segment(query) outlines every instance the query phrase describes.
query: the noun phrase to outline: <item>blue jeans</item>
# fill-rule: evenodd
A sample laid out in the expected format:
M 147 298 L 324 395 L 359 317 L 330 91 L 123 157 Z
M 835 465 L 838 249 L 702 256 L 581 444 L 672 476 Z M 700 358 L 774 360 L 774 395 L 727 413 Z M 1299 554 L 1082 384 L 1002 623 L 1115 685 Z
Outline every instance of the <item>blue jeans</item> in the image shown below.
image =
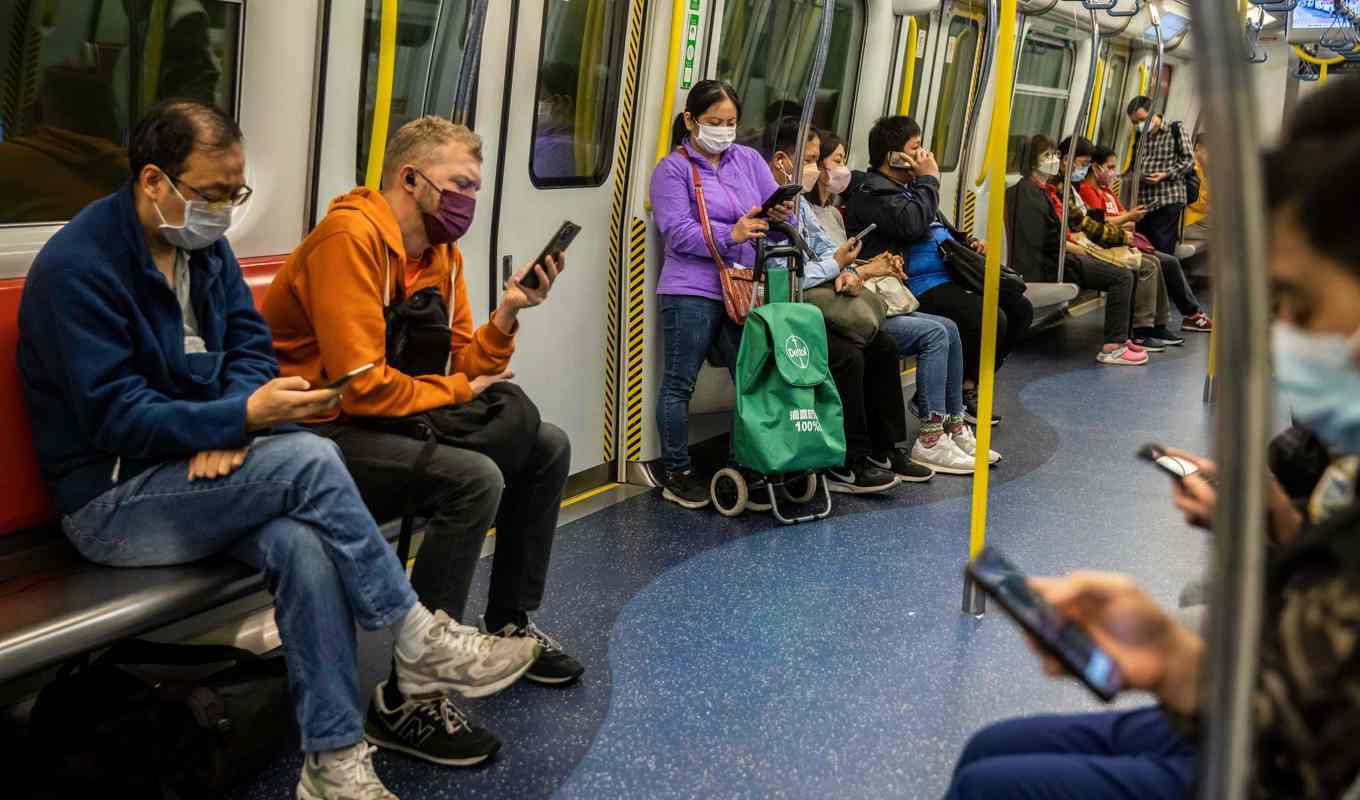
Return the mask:
M 708 354 L 713 351 L 730 372 L 734 370 L 742 330 L 727 317 L 723 302 L 702 297 L 683 295 L 659 295 L 664 341 L 664 369 L 656 413 L 662 461 L 668 472 L 682 472 L 690 468 L 688 445 L 688 406 L 699 373 Z
M 119 567 L 146 567 L 188 563 L 223 553 L 263 570 L 276 604 L 275 616 L 284 646 L 293 700 L 305 752 L 323 751 L 349 746 L 363 739 L 363 717 L 357 674 L 355 622 L 372 631 L 399 622 L 417 601 L 404 570 L 363 503 L 335 443 L 302 432 L 257 438 L 241 468 L 223 479 L 187 481 L 188 461 L 172 461 L 148 470 L 101 495 L 62 521 L 65 533 L 82 555 L 94 562 Z
M 970 740 L 959 760 L 946 800 L 1095 800 L 1110 798 L 1121 800 L 1167 800 L 1191 797 L 1196 773 L 1196 751 L 1190 743 L 1172 731 L 1162 712 L 1156 707 L 1133 711 L 1016 718 L 988 726 Z
M 897 344 L 899 354 L 903 357 L 913 355 L 917 356 L 916 389 L 913 401 L 920 419 L 927 420 L 934 414 L 945 416 L 957 416 L 963 413 L 962 387 L 964 372 L 962 343 L 957 325 L 949 318 L 917 312 L 912 314 L 890 317 L 884 320 L 882 328 Z

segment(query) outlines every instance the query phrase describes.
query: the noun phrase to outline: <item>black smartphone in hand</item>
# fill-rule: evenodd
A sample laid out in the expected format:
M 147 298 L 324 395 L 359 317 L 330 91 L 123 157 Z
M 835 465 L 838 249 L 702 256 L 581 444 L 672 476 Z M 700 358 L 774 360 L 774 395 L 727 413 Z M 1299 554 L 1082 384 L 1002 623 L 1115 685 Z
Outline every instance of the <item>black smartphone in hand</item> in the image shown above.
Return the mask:
M 376 367 L 376 363 L 368 363 L 356 368 L 325 385 L 323 388 L 329 390 L 338 390 L 342 388 L 356 377 L 369 371 Z
M 1057 659 L 1097 696 L 1106 702 L 1112 701 L 1123 688 L 1122 673 L 1112 657 L 1098 646 L 1087 632 L 1071 621 L 1030 587 L 1025 575 L 994 548 L 987 547 L 965 567 L 966 574 L 1046 651 Z
M 766 217 L 771 210 L 780 205 L 796 198 L 802 192 L 802 186 L 795 184 L 791 184 L 778 187 L 771 196 L 764 201 L 757 216 L 762 217 Z
M 563 222 L 561 226 L 549 241 L 535 261 L 531 263 L 531 268 L 521 280 L 520 285 L 527 289 L 534 290 L 539 289 L 539 281 L 536 271 L 532 269 L 532 265 L 541 265 L 546 269 L 546 261 L 548 257 L 559 258 L 566 250 L 581 231 L 581 227 L 568 220 Z
M 1196 474 L 1200 471 L 1195 464 L 1187 460 L 1169 455 L 1161 445 L 1150 443 L 1139 449 L 1137 455 L 1157 467 L 1178 482 L 1183 482 L 1185 478 Z

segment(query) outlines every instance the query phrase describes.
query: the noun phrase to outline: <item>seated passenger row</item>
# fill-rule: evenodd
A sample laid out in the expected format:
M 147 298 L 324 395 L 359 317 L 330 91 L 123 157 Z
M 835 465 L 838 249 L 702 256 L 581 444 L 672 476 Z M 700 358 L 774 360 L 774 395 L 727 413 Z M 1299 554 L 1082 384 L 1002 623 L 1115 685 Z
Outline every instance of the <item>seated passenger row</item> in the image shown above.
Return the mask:
M 564 263 L 532 264 L 510 280 L 491 321 L 474 330 L 457 242 L 469 227 L 480 185 L 481 139 L 465 127 L 430 116 L 407 124 L 391 140 L 380 192 L 361 187 L 340 198 L 281 269 L 259 314 L 225 235 L 234 209 L 250 197 L 240 128 L 218 109 L 186 99 L 156 105 L 131 133 L 131 184 L 85 208 L 50 240 L 33 262 L 21 300 L 17 360 L 31 413 L 36 452 L 68 537 L 83 556 L 101 564 L 132 567 L 181 564 L 224 553 L 264 571 L 274 599 L 305 760 L 296 794 L 304 800 L 392 798 L 373 770 L 369 742 L 445 765 L 478 764 L 497 750 L 500 742 L 452 703 L 448 696 L 480 697 L 502 690 L 524 676 L 543 684 L 572 684 L 585 669 L 529 618 L 543 598 L 550 551 L 569 465 L 569 442 L 509 380 L 508 365 L 522 311 L 543 303 Z M 395 637 L 391 673 L 362 712 L 356 660 L 355 623 L 369 630 L 389 628 Z M 391 508 L 430 519 L 411 578 L 380 532 L 370 508 Z M 498 533 L 483 632 L 460 622 L 486 531 L 494 523 Z

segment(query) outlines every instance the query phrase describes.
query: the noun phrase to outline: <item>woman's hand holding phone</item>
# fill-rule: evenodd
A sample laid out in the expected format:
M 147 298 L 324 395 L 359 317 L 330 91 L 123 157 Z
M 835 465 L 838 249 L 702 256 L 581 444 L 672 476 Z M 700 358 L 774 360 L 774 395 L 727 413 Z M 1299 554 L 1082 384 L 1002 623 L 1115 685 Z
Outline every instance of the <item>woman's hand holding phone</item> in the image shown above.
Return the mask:
M 1113 573 L 1076 572 L 1062 578 L 1031 578 L 1028 583 L 1032 589 L 1090 635 L 1092 639 L 1119 667 L 1126 687 L 1146 690 L 1154 693 L 1171 708 L 1182 713 L 1192 713 L 1198 706 L 1198 673 L 1204 645 L 1198 636 L 1179 625 L 1129 577 Z M 1047 673 L 1056 676 L 1070 674 L 1060 661 L 1040 649 L 1031 639 L 1030 644 L 1039 655 Z
M 752 239 L 763 238 L 768 230 L 768 222 L 759 216 L 761 212 L 760 206 L 754 206 L 733 225 L 730 236 L 733 242 L 740 244 Z
M 1173 503 L 1184 515 L 1187 523 L 1211 532 L 1216 511 L 1218 469 L 1215 462 L 1177 448 L 1166 448 L 1166 454 L 1193 464 L 1199 471 L 1173 483 Z M 1267 531 L 1272 541 L 1278 544 L 1289 544 L 1295 539 L 1302 526 L 1303 518 L 1272 474 L 1266 477 L 1266 515 Z

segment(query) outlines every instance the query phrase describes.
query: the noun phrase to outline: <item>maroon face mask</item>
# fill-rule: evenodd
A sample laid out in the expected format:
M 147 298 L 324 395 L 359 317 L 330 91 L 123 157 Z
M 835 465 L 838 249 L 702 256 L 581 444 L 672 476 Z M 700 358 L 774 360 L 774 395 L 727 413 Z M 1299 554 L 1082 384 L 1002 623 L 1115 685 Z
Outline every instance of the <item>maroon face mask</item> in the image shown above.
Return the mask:
M 433 213 L 422 213 L 422 219 L 430 245 L 436 246 L 457 241 L 466 233 L 472 222 L 476 204 L 475 198 L 458 192 L 447 190 L 440 190 L 439 204 Z M 427 176 L 417 170 L 415 172 L 433 187 L 439 189 Z

